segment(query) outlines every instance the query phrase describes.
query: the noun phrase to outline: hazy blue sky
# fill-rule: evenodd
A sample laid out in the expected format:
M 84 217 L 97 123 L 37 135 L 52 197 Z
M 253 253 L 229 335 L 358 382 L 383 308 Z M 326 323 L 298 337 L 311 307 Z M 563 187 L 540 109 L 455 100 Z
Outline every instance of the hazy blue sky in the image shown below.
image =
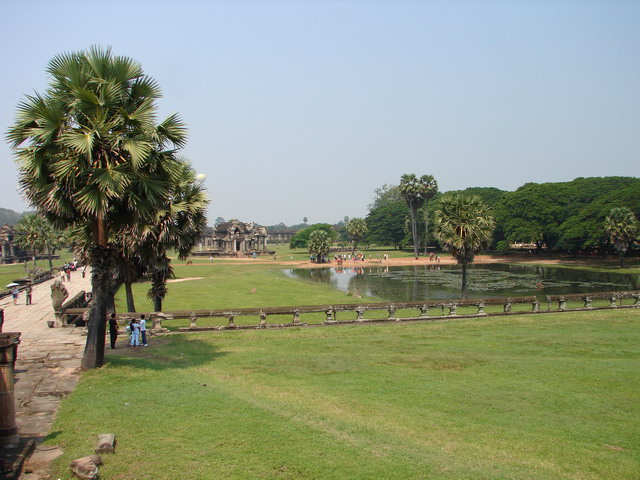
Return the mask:
M 47 88 L 46 63 L 57 53 L 84 50 L 94 44 L 113 47 L 114 53 L 135 58 L 162 86 L 161 117 L 178 111 L 189 126 L 190 140 L 184 152 L 198 172 L 207 174 L 210 224 L 218 216 L 265 224 L 309 222 L 336 222 L 345 217 L 365 216 L 376 186 L 398 183 L 402 173 L 433 174 L 443 191 L 483 185 L 512 190 L 527 182 L 567 181 L 580 176 L 638 175 L 640 151 L 640 2 L 636 0 L 370 1 L 86 1 L 2 1 L 0 8 L 0 47 L 3 69 L 0 78 L 0 125 L 5 134 L 24 95 Z M 0 207 L 22 210 L 28 208 L 16 190 L 16 166 L 6 142 L 0 142 Z

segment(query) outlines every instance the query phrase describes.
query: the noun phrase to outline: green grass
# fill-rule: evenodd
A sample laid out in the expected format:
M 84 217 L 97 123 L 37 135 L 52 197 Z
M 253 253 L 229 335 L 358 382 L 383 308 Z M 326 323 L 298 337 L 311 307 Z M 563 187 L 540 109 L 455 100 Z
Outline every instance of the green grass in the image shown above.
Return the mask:
M 200 279 L 168 284 L 168 294 L 163 305 L 164 311 L 213 309 L 245 307 L 307 305 L 338 303 L 351 303 L 383 301 L 377 297 L 368 297 L 359 299 L 337 290 L 329 284 L 302 281 L 287 277 L 283 272 L 285 266 L 260 263 L 245 265 L 218 265 L 214 264 L 192 265 L 178 264 L 174 267 L 177 279 L 186 278 L 203 277 Z M 153 309 L 151 301 L 145 296 L 149 287 L 148 283 L 133 284 L 137 311 L 149 311 Z M 127 311 L 123 287 L 116 296 L 116 307 L 119 312 Z
M 178 335 L 152 339 L 151 348 L 132 351 L 125 348 L 117 350 L 121 356 L 108 356 L 105 368 L 85 373 L 77 389 L 64 401 L 47 444 L 59 444 L 66 453 L 56 462 L 52 478 L 71 479 L 68 466 L 72 459 L 92 453 L 98 433 L 117 433 L 117 454 L 103 456 L 102 479 L 419 479 L 440 480 L 525 479 L 638 480 L 640 459 L 640 310 L 621 310 L 478 319 L 436 323 L 376 325 Z
M 0 291 L 4 290 L 6 285 L 17 279 L 27 278 L 28 274 L 26 269 L 24 263 L 18 263 L 14 264 L 0 264 Z M 54 268 L 59 267 L 72 260 L 74 254 L 64 251 L 66 252 L 59 252 L 60 258 L 52 261 Z M 41 259 L 37 261 L 37 267 L 41 268 L 44 272 L 49 269 L 49 263 L 47 259 Z M 27 266 L 32 269 L 33 262 L 29 261 Z

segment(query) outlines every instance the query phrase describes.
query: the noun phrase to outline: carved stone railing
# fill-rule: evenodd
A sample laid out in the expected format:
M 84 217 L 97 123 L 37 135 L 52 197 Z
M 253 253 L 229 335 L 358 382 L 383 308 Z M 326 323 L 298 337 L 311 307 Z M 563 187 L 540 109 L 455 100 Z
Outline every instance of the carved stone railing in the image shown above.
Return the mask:
M 86 322 L 85 316 L 88 309 L 88 303 L 87 296 L 85 291 L 80 291 L 70 298 L 61 306 L 60 310 L 55 312 L 56 317 L 61 319 L 62 326 L 84 326 Z
M 178 319 L 189 319 L 190 323 L 189 327 L 180 327 L 178 331 L 194 331 L 240 329 L 280 328 L 310 325 L 302 321 L 302 316 L 310 314 L 324 314 L 323 324 L 328 325 L 357 323 L 427 321 L 435 321 L 440 319 L 467 318 L 530 313 L 538 314 L 555 312 L 619 308 L 640 308 L 640 292 L 617 292 L 547 296 L 547 309 L 541 309 L 539 299 L 535 296 L 477 299 L 426 301 L 422 302 L 345 304 L 223 309 L 178 311 L 160 313 L 156 312 L 146 312 L 145 316 L 153 322 L 153 330 L 162 332 L 162 320 L 167 318 Z M 198 326 L 198 318 L 226 318 L 226 325 L 218 326 Z M 257 324 L 238 324 L 236 318 L 246 316 L 259 318 Z M 270 316 L 289 316 L 292 321 L 281 323 L 269 322 Z M 127 322 L 132 318 L 139 317 L 140 313 L 126 313 L 119 315 L 120 320 Z M 607 305 L 594 306 L 592 301 L 606 299 Z M 374 318 L 367 318 L 367 312 L 385 312 Z M 577 302 L 581 304 L 577 307 L 568 307 Z M 401 310 L 406 313 L 402 316 L 398 314 Z

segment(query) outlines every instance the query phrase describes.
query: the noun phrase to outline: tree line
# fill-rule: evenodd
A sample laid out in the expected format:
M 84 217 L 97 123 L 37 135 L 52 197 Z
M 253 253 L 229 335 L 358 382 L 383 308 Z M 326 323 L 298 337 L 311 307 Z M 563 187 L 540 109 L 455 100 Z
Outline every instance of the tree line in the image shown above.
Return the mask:
M 640 179 L 632 177 L 592 177 L 578 178 L 570 182 L 538 183 L 528 183 L 513 191 L 506 191 L 491 187 L 476 187 L 454 192 L 435 193 L 428 202 L 413 214 L 424 226 L 433 225 L 434 215 L 443 199 L 454 193 L 479 197 L 491 211 L 495 221 L 495 227 L 487 248 L 503 251 L 509 250 L 512 244 L 529 244 L 537 251 L 604 254 L 616 250 L 605 222 L 614 208 L 627 208 L 637 220 L 640 215 Z M 403 197 L 401 185 L 382 185 L 374 191 L 374 200 L 365 219 L 368 227 L 367 242 L 376 244 L 393 245 L 400 249 L 410 245 L 422 247 L 426 246 L 441 247 L 435 235 L 420 230 L 414 243 L 411 225 L 411 207 Z

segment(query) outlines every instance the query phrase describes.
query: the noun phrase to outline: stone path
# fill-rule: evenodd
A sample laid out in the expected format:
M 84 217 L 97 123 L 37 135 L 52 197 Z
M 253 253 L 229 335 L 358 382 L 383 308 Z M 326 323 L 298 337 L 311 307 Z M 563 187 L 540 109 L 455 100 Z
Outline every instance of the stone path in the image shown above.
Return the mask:
M 83 329 L 70 327 L 66 328 L 49 328 L 46 321 L 54 319 L 50 288 L 53 279 L 33 287 L 33 305 L 25 305 L 25 296 L 21 292 L 17 306 L 10 297 L 0 300 L 0 306 L 4 308 L 5 319 L 3 332 L 21 332 L 15 369 L 15 388 L 16 414 L 19 433 L 23 444 L 29 440 L 34 440 L 37 446 L 50 431 L 61 400 L 75 388 L 80 376 L 80 365 L 86 337 L 80 334 Z M 29 460 L 20 479 L 27 480 L 45 478 L 43 472 L 52 456 L 52 448 L 37 448 Z M 81 272 L 72 272 L 72 280 L 64 283 L 69 293 L 69 298 L 81 290 L 90 291 L 90 277 L 82 278 Z

